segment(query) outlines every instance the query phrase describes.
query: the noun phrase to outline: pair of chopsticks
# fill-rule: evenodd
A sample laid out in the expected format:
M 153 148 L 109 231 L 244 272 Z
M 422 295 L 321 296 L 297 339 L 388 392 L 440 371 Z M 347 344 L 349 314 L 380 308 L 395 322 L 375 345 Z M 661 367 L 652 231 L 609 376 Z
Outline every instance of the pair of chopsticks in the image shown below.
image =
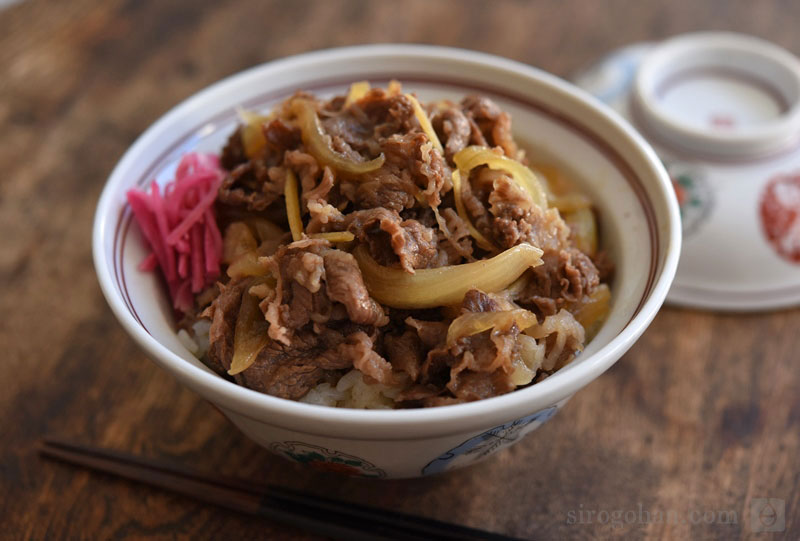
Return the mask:
M 93 447 L 50 438 L 46 438 L 40 442 L 39 450 L 41 454 L 73 464 L 165 489 L 232 510 L 281 522 L 319 535 L 350 540 L 490 540 L 512 540 L 507 536 L 377 508 L 333 500 L 276 486 L 259 486 L 240 479 L 212 476 L 184 467 L 102 448 Z

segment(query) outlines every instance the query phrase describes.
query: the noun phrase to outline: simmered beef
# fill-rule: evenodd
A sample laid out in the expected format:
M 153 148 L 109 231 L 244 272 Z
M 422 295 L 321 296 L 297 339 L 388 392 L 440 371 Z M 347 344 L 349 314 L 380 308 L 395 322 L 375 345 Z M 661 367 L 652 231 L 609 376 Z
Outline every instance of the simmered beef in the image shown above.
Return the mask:
M 556 313 L 568 303 L 578 301 L 585 295 L 590 294 L 599 283 L 599 276 L 596 268 L 589 257 L 573 248 L 566 250 L 544 252 L 542 265 L 532 270 L 532 279 L 517 300 L 522 304 L 530 304 L 535 306 L 542 315 L 551 315 Z
M 282 250 L 272 261 L 280 268 L 283 292 L 267 303 L 267 319 L 274 318 L 270 323 L 270 332 L 277 328 L 281 331 L 260 350 L 251 366 L 234 377 L 237 381 L 251 388 L 280 397 L 295 399 L 302 397 L 312 387 L 331 376 L 331 372 L 354 367 L 380 383 L 392 383 L 392 366 L 374 350 L 373 338 L 364 331 L 389 322 L 380 306 L 369 298 L 351 254 L 324 247 L 328 243 L 307 241 L 293 244 L 300 246 Z M 232 363 L 236 322 L 243 299 L 253 282 L 248 279 L 239 279 L 224 287 L 207 312 L 212 321 L 208 357 L 209 363 L 219 372 L 228 371 Z M 311 322 L 328 323 L 332 316 L 334 303 L 342 303 L 349 321 L 316 327 Z M 352 323 L 362 323 L 362 327 L 354 327 Z
M 407 326 L 415 330 L 423 345 L 428 348 L 432 348 L 444 344 L 447 334 L 449 323 L 444 321 L 430 321 L 408 317 L 404 320 Z
M 393 368 L 397 370 L 408 374 L 412 381 L 416 381 L 419 379 L 421 368 L 424 358 L 424 346 L 416 333 L 411 330 L 406 330 L 400 336 L 390 335 L 385 336 L 385 345 L 387 357 Z
M 511 117 L 488 98 L 481 96 L 468 96 L 462 102 L 462 107 L 465 113 L 478 127 L 488 146 L 500 147 L 506 155 L 512 158 L 517 158 L 518 148 L 513 139 L 511 128 Z
M 265 263 L 277 279 L 275 294 L 261 302 L 265 317 L 270 323 L 269 334 L 272 339 L 291 347 L 294 330 L 312 322 L 322 325 L 332 319 L 337 319 L 337 303 L 343 307 L 349 320 L 357 324 L 381 326 L 389 322 L 380 305 L 369 296 L 354 257 L 349 253 L 332 249 L 327 241 L 307 239 L 295 242 L 280 248 L 276 254 L 266 259 Z
M 314 386 L 327 379 L 335 380 L 342 370 L 354 367 L 361 369 L 368 375 L 388 381 L 383 369 L 389 364 L 372 350 L 372 341 L 364 331 L 356 331 L 347 335 L 330 330 L 321 334 L 305 331 L 296 334 L 290 347 L 273 340 L 261 350 L 252 366 L 235 377 L 237 381 L 249 387 L 272 395 L 296 400 L 302 397 Z M 392 377 L 390 366 L 388 378 Z
M 218 199 L 221 203 L 243 207 L 249 211 L 263 211 L 282 196 L 286 169 L 277 166 L 283 161 L 296 168 L 307 176 L 315 176 L 319 169 L 313 157 L 292 149 L 301 143 L 300 132 L 297 128 L 289 127 L 281 119 L 276 119 L 262 126 L 265 141 L 265 145 L 258 155 L 250 159 L 246 156 L 241 136 L 241 130 L 237 130 L 228 140 L 221 157 L 221 164 L 228 172 L 219 191 Z
M 237 129 L 228 138 L 220 156 L 220 163 L 226 170 L 231 171 L 239 165 L 247 162 L 248 159 L 245 153 L 241 135 L 241 129 Z
M 544 250 L 543 265 L 533 269 L 531 279 L 521 295 L 517 297 L 518 302 L 544 316 L 554 314 L 570 302 L 578 302 L 584 295 L 589 295 L 600 282 L 599 272 L 593 261 L 586 255 L 571 246 L 569 229 L 557 210 L 552 208 L 544 210 L 538 206 L 505 173 L 482 168 L 473 175 L 475 189 L 469 192 L 465 202 L 475 218 L 474 223 L 485 235 L 503 248 L 508 248 L 523 242 L 529 243 Z
M 262 127 L 267 151 L 273 154 L 282 154 L 285 152 L 298 147 L 301 142 L 301 133 L 299 129 L 288 125 L 281 119 L 275 119 Z
M 325 379 L 327 371 L 346 368 L 353 360 L 342 357 L 337 359 L 331 354 L 339 344 L 326 343 L 312 333 L 305 332 L 295 335 L 291 347 L 276 341 L 271 341 L 259 352 L 253 365 L 243 372 L 235 376 L 238 382 L 255 390 L 283 398 L 298 399 L 305 395 L 310 389 Z
M 354 257 L 349 253 L 337 250 L 330 250 L 325 252 L 323 257 L 326 276 L 326 291 L 328 296 L 332 301 L 341 303 L 345 308 L 350 319 L 354 323 L 367 325 L 382 326 L 388 323 L 388 318 L 379 304 L 372 299 L 369 295 Z
M 414 130 L 417 126 L 411 102 L 405 95 L 387 95 L 379 90 L 375 89 L 367 94 L 364 99 L 359 102 L 358 106 L 373 125 L 373 134 L 376 139 L 386 138 L 395 133 L 404 133 Z
M 462 311 L 475 313 L 480 312 L 492 312 L 500 310 L 499 303 L 493 297 L 488 294 L 476 289 L 472 289 L 466 293 L 462 302 Z
M 341 227 L 353 233 L 360 240 L 368 244 L 372 256 L 380 263 L 386 265 L 397 263 L 409 273 L 413 273 L 415 269 L 428 267 L 437 258 L 437 237 L 434 230 L 413 219 L 403 220 L 397 212 L 381 208 L 352 212 L 341 222 Z
M 444 223 L 440 227 L 438 233 L 439 243 L 439 252 L 435 267 L 458 264 L 473 259 L 473 246 L 472 239 L 467 226 L 463 219 L 451 208 L 445 208 L 440 214 Z
M 339 346 L 339 353 L 344 357 L 352 359 L 352 365 L 366 376 L 377 382 L 385 384 L 389 384 L 393 383 L 392 365 L 377 353 L 373 350 L 373 342 L 365 332 L 359 331 L 348 336 L 344 344 Z
M 229 369 L 233 357 L 234 331 L 243 295 L 249 286 L 249 280 L 233 280 L 221 288 L 221 291 L 203 315 L 211 319 L 211 324 L 209 332 L 209 349 L 207 353 L 208 364 L 217 372 L 223 373 Z
M 609 282 L 613 279 L 615 267 L 614 263 L 607 251 L 600 250 L 592 257 L 592 261 L 597 270 L 600 283 L 601 282 Z
M 520 329 L 513 325 L 509 328 L 491 330 L 468 336 L 460 337 L 452 347 L 447 346 L 447 325 L 407 318 L 407 324 L 418 332 L 416 337 L 408 332 L 391 342 L 390 359 L 398 358 L 404 370 L 423 385 L 414 388 L 413 392 L 404 393 L 400 400 L 406 402 L 418 402 L 423 405 L 441 404 L 443 399 L 448 403 L 476 400 L 510 392 L 516 387 L 510 379 L 512 362 L 519 353 L 517 338 Z M 474 289 L 466 293 L 462 306 L 462 313 L 495 312 L 506 308 L 496 297 Z M 416 365 L 417 353 L 426 346 L 430 349 L 421 365 Z M 447 398 L 448 391 L 452 395 Z
M 461 337 L 449 351 L 457 361 L 451 366 L 450 379 L 447 387 L 456 398 L 466 401 L 476 400 L 510 392 L 515 386 L 510 379 L 513 359 L 519 355 L 519 345 L 517 341 L 519 330 L 513 323 L 509 328 L 496 328 L 470 336 Z M 490 295 L 478 290 L 471 290 L 465 296 L 462 306 L 463 312 L 498 312 L 501 308 L 500 303 Z
M 441 136 L 444 145 L 446 158 L 451 162 L 454 155 L 459 151 L 469 145 L 472 129 L 469 119 L 465 116 L 463 112 L 455 107 L 451 107 L 437 113 L 433 118 L 432 122 L 437 131 Z
M 219 191 L 218 200 L 222 203 L 234 206 L 241 206 L 251 211 L 263 211 L 282 196 L 284 184 L 284 176 L 273 168 L 268 167 L 263 161 L 252 160 L 235 167 L 225 178 Z
M 374 172 L 365 173 L 360 180 L 342 183 L 342 192 L 360 209 L 369 209 L 382 208 L 399 212 L 404 209 L 413 207 L 418 203 L 417 195 L 423 197 L 432 204 L 438 205 L 441 196 L 452 188 L 449 168 L 440 155 L 431 151 L 432 146 L 424 134 L 416 132 L 406 134 L 394 134 L 383 141 L 380 148 L 385 157 L 385 164 Z
M 572 313 L 592 302 L 596 286 L 610 277 L 613 267 L 601 251 L 592 258 L 576 249 L 567 225 L 556 208 L 540 208 L 511 172 L 480 165 L 461 175 L 461 194 L 453 191 L 454 156 L 471 144 L 486 147 L 482 150 L 527 163 L 512 137 L 510 116 L 485 96 L 468 96 L 458 104 L 445 101 L 421 105 L 432 126 L 416 117 L 414 102 L 394 82 L 386 89 L 361 90 L 325 101 L 299 92 L 267 116 L 233 132 L 219 157 L 224 173 L 215 211 L 225 235 L 225 262 L 220 281 L 188 320 L 210 319 L 208 365 L 221 374 L 231 372 L 237 383 L 268 394 L 295 400 L 335 390 L 337 382 L 359 381 L 387 392 L 381 399 L 402 407 L 449 405 L 500 395 L 543 378 L 570 361 L 585 341 L 584 329 Z M 441 275 L 436 269 L 490 258 L 523 242 L 543 249 L 542 264 L 525 272 L 505 291 L 484 292 L 473 287 L 460 299 L 438 307 L 390 302 L 378 292 L 374 273 L 363 276 L 353 249 L 365 249 L 380 266 L 413 282 Z M 297 201 L 286 182 L 291 172 L 297 179 Z M 232 371 L 235 347 L 253 347 L 253 355 L 236 354 Z M 211 248 L 216 240 L 206 234 L 203 245 Z

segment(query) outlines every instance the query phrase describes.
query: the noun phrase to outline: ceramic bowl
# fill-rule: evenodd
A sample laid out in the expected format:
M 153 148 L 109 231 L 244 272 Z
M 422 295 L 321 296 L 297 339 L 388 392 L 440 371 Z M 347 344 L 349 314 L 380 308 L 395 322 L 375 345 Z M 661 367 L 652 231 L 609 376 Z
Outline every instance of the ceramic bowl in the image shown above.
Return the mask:
M 681 244 L 678 206 L 667 175 L 652 149 L 623 119 L 583 91 L 540 70 L 502 58 L 458 49 L 404 45 L 376 45 L 328 50 L 295 56 L 255 67 L 217 83 L 184 101 L 157 121 L 130 148 L 113 171 L 98 203 L 93 234 L 94 262 L 101 287 L 117 319 L 151 358 L 185 385 L 207 399 L 250 438 L 281 456 L 322 469 L 378 478 L 414 477 L 441 472 L 476 462 L 517 441 L 553 416 L 573 395 L 616 362 L 644 331 L 662 304 L 676 269 Z M 124 197 L 127 189 L 170 178 L 182 153 L 193 150 L 217 152 L 236 124 L 236 108 L 268 109 L 300 88 L 325 96 L 345 92 L 351 81 L 366 80 L 381 86 L 394 78 L 425 100 L 447 98 L 458 100 L 470 93 L 486 94 L 512 115 L 515 134 L 531 153 L 561 165 L 575 177 L 584 191 L 595 201 L 600 217 L 603 244 L 616 263 L 611 313 L 602 328 L 577 359 L 550 378 L 522 390 L 477 402 L 435 408 L 400 410 L 355 410 L 311 405 L 265 395 L 229 382 L 210 371 L 179 342 L 166 293 L 156 275 L 136 270 L 147 250 Z

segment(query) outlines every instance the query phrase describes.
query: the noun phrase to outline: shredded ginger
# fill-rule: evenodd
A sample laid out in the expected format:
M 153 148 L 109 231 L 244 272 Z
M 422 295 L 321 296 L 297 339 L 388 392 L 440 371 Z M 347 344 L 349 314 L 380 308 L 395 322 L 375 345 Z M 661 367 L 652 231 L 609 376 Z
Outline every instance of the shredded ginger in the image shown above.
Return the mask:
M 157 183 L 152 181 L 149 191 L 133 189 L 127 192 L 127 198 L 137 222 L 152 252 L 140 264 L 141 270 L 153 270 L 160 267 L 168 286 L 174 309 L 186 313 L 192 309 L 194 296 L 212 284 L 219 277 L 223 246 L 222 237 L 214 215 L 213 205 L 223 176 L 217 157 L 211 154 L 189 153 L 182 158 L 177 168 L 174 180 L 166 184 L 162 194 Z

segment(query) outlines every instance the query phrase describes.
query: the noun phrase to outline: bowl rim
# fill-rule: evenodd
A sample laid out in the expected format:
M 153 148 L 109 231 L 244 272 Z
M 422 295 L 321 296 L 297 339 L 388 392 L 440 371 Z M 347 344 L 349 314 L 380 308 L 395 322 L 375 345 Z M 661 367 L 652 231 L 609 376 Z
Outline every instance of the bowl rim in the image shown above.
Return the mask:
M 498 419 L 513 420 L 516 410 L 532 413 L 537 406 L 541 409 L 571 395 L 613 365 L 645 330 L 663 303 L 677 268 L 681 239 L 679 209 L 667 175 L 652 148 L 622 117 L 584 91 L 546 72 L 525 64 L 490 54 L 463 49 L 426 45 L 404 44 L 375 44 L 319 50 L 286 57 L 261 64 L 222 79 L 200 90 L 173 107 L 147 128 L 127 150 L 108 177 L 98 202 L 93 225 L 93 256 L 96 273 L 104 295 L 115 316 L 146 353 L 174 376 L 215 405 L 256 422 L 285 428 L 294 432 L 303 432 L 304 423 L 314 425 L 306 434 L 337 436 L 361 440 L 412 439 L 416 436 L 444 435 L 490 427 Z M 524 77 L 590 106 L 632 144 L 656 175 L 657 184 L 666 205 L 667 230 L 662 232 L 663 265 L 639 311 L 615 337 L 578 365 L 523 390 L 464 404 L 404 410 L 361 410 L 308 404 L 280 398 L 258 392 L 228 381 L 187 361 L 160 343 L 139 324 L 125 305 L 113 282 L 104 248 L 120 182 L 130 164 L 150 141 L 208 96 L 223 88 L 240 84 L 259 71 L 337 60 L 395 57 L 400 56 L 422 60 L 429 59 L 487 67 Z

